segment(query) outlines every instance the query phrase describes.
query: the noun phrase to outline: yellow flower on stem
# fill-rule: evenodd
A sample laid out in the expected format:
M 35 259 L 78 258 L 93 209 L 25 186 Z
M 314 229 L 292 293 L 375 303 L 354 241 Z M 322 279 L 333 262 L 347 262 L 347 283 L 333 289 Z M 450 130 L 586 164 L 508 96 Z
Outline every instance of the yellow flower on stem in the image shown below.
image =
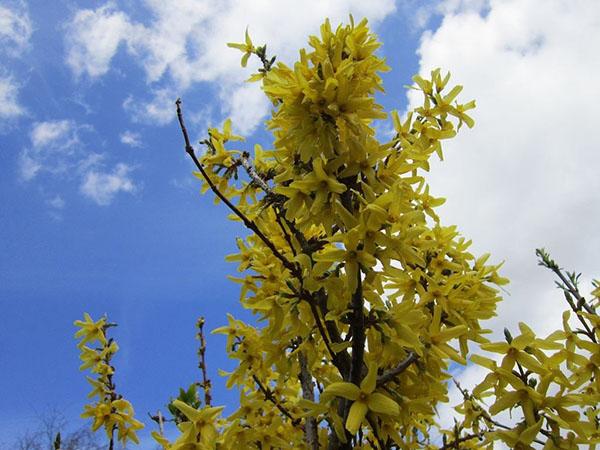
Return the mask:
M 313 171 L 306 175 L 301 180 L 293 181 L 288 187 L 305 192 L 310 192 L 314 193 L 314 202 L 310 209 L 315 212 L 320 211 L 328 202 L 331 193 L 340 195 L 347 190 L 347 186 L 337 180 L 335 175 L 328 174 L 324 165 L 324 161 L 320 158 L 315 158 L 312 163 Z
M 75 338 L 82 338 L 81 342 L 78 345 L 80 348 L 88 342 L 92 342 L 96 340 L 100 341 L 101 344 L 106 344 L 107 342 L 104 332 L 104 329 L 106 325 L 106 318 L 102 318 L 95 322 L 88 313 L 84 314 L 85 321 L 76 320 L 73 324 L 81 329 L 75 333 Z
M 313 256 L 314 260 L 321 264 L 317 267 L 322 268 L 340 261 L 344 261 L 344 267 L 346 275 L 347 284 L 349 292 L 353 293 L 356 291 L 358 283 L 358 277 L 360 266 L 367 268 L 374 267 L 377 261 L 374 256 L 367 251 L 362 249 L 361 237 L 357 228 L 354 228 L 347 233 L 337 238 L 336 241 L 342 241 L 345 248 L 339 248 L 335 246 L 330 246 Z
M 214 443 L 218 436 L 217 430 L 215 426 L 217 417 L 223 409 L 223 407 L 208 407 L 198 410 L 176 398 L 172 403 L 183 415 L 189 419 L 189 422 L 184 422 L 179 426 L 182 433 L 181 437 L 173 444 L 172 450 L 188 448 L 187 445 L 199 442 L 204 447 L 209 448 L 209 444 Z
M 227 43 L 227 47 L 238 49 L 245 53 L 242 57 L 241 64 L 242 67 L 246 67 L 248 59 L 255 50 L 247 29 L 246 28 L 245 37 L 245 43 Z
M 348 431 L 353 434 L 357 432 L 369 410 L 376 415 L 391 416 L 396 416 L 400 414 L 399 406 L 396 402 L 380 392 L 376 392 L 377 366 L 372 363 L 365 378 L 360 382 L 360 387 L 348 382 L 335 382 L 326 387 L 322 395 L 325 398 L 332 396 L 341 397 L 353 401 L 349 411 L 345 426 Z

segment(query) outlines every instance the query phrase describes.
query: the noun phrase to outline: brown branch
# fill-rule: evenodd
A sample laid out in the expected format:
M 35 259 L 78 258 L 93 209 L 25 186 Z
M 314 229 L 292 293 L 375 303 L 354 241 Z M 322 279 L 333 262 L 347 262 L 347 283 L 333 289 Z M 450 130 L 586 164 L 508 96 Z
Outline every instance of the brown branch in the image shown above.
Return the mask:
M 381 386 L 392 380 L 395 377 L 403 372 L 414 362 L 419 358 L 414 352 L 409 352 L 408 356 L 402 361 L 396 367 L 385 372 L 380 376 L 378 378 L 376 384 L 377 386 Z
M 540 259 L 539 265 L 541 265 L 549 269 L 553 272 L 560 278 L 567 290 L 578 300 L 578 305 L 581 305 L 589 314 L 596 314 L 595 310 L 590 306 L 580 294 L 576 286 L 573 285 L 568 278 L 563 275 L 561 268 L 557 264 L 544 249 L 536 249 L 535 253 Z
M 370 412 L 366 417 L 369 424 L 373 432 L 373 435 L 378 443 L 381 450 L 385 450 L 387 447 L 386 443 L 385 443 L 379 435 L 377 431 L 376 422 L 374 418 Z M 374 449 L 376 448 L 373 442 L 371 442 L 371 444 Z
M 291 420 L 293 426 L 297 426 L 301 423 L 301 419 L 297 418 L 294 418 L 292 414 L 275 398 L 274 394 L 271 389 L 267 387 L 259 380 L 257 376 L 253 374 L 252 377 L 259 389 L 264 395 L 266 400 L 270 401 L 282 414 Z
M 191 144 L 185 124 L 181 107 L 181 99 L 177 99 L 176 103 L 177 115 L 180 127 L 184 138 L 185 146 L 185 150 L 191 158 L 203 177 L 217 197 L 223 201 L 226 205 L 232 211 L 241 219 L 245 226 L 254 232 L 265 244 L 271 251 L 292 274 L 296 278 L 303 284 L 303 279 L 302 274 L 298 266 L 289 261 L 285 256 L 280 253 L 270 239 L 265 236 L 254 222 L 249 219 L 222 193 L 219 190 L 211 179 L 202 165 L 196 157 L 194 148 Z M 316 324 L 326 346 L 334 361 L 339 360 L 331 348 L 327 334 L 318 314 L 314 301 L 309 301 Z M 305 236 L 286 220 L 286 222 L 292 231 L 297 237 L 299 233 L 304 241 L 301 244 L 306 242 Z
M 446 450 L 454 448 L 459 448 L 458 444 L 477 438 L 478 439 L 482 439 L 483 437 L 488 431 L 481 431 L 483 432 L 469 434 L 462 437 L 456 439 L 450 442 L 445 444 L 437 450 Z
M 350 326 L 352 334 L 352 355 L 350 369 L 350 374 L 349 379 L 352 384 L 359 385 L 362 378 L 364 351 L 366 336 L 365 329 L 364 302 L 362 286 L 361 270 L 359 266 L 357 273 L 357 287 L 352 296 L 352 318 Z
M 563 292 L 566 300 L 577 317 L 579 321 L 585 329 L 584 334 L 592 340 L 592 342 L 597 343 L 596 339 L 595 334 L 590 328 L 588 323 L 586 322 L 585 318 L 578 314 L 579 310 L 574 303 L 569 293 L 565 289 Z
M 164 422 L 170 420 L 165 420 L 160 410 L 158 410 L 156 415 L 153 415 L 148 412 L 149 413 L 147 413 L 150 419 L 158 424 L 159 429 L 159 433 L 162 437 L 164 434 Z
M 250 160 L 250 155 L 248 152 L 244 151 L 239 159 L 239 163 L 243 166 L 250 178 L 268 195 L 272 195 L 272 190 L 264 180 L 260 176 L 256 171 L 252 164 Z
M 493 419 L 488 411 L 481 406 L 477 401 L 478 399 L 472 396 L 467 389 L 462 388 L 458 381 L 454 378 L 451 379 L 462 394 L 465 400 L 471 400 L 474 407 L 481 412 L 483 418 L 486 422 L 488 429 L 479 433 L 483 437 L 486 433 L 490 433 L 496 431 L 489 425 L 499 428 L 512 431 L 514 429 Z M 451 448 L 450 444 L 455 445 L 459 442 L 452 442 L 437 450 Z M 534 439 L 533 442 L 541 445 L 545 445 L 545 443 L 538 439 Z M 477 437 L 477 435 L 471 435 L 470 439 Z M 541 430 L 542 434 L 545 430 Z M 463 439 L 462 442 L 468 439 Z
M 587 312 L 591 314 L 595 314 L 594 310 L 580 294 L 578 289 L 563 275 L 561 269 L 554 265 L 551 269 L 561 280 L 567 288 L 570 293 L 578 300 L 578 305 L 581 305 Z
M 330 355 L 335 364 L 336 358 L 336 354 L 331 347 L 329 338 L 321 320 L 319 314 L 318 310 L 316 306 L 312 300 L 307 300 L 316 323 L 319 332 Z
M 299 377 L 302 389 L 302 396 L 305 400 L 314 401 L 314 383 L 308 367 L 308 361 L 305 353 L 301 349 L 298 353 L 298 358 L 300 369 Z M 317 425 L 315 417 L 306 417 L 305 434 L 305 438 L 308 448 L 314 450 L 318 450 L 319 446 Z
M 272 252 L 275 257 L 281 261 L 285 268 L 289 270 L 292 274 L 298 274 L 298 268 L 279 252 L 275 246 L 266 235 L 265 236 L 255 223 L 249 219 L 222 193 L 218 189 L 196 156 L 193 146 L 191 145 L 187 130 L 185 126 L 181 106 L 181 99 L 177 99 L 176 103 L 178 120 L 185 142 L 185 150 L 191 158 L 203 177 L 206 181 L 211 189 L 215 194 L 237 217 L 241 219 L 245 226 L 254 232 Z
M 109 443 L 108 450 L 114 450 L 114 432 L 117 426 L 118 425 L 113 425 L 113 426 L 111 430 Z
M 202 382 L 198 384 L 203 388 L 204 394 L 205 406 L 211 406 L 212 397 L 211 396 L 211 381 L 208 377 L 207 373 L 207 369 L 205 356 L 206 350 L 206 342 L 205 337 L 203 332 L 203 328 L 205 321 L 204 317 L 200 317 L 197 323 L 198 332 L 197 334 L 197 338 L 200 342 L 198 353 L 199 360 L 198 367 L 201 371 L 202 377 Z
M 290 248 L 292 253 L 295 257 L 297 254 L 296 250 L 291 239 L 291 237 L 285 228 L 281 220 L 281 218 L 278 212 L 276 212 L 276 220 L 281 230 L 284 237 Z

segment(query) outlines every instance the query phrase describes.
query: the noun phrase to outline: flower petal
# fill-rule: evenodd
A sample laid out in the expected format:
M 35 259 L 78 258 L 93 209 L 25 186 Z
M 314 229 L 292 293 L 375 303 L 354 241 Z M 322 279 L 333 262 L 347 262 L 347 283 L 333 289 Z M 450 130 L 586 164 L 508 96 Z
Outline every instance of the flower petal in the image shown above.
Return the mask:
M 345 382 L 335 382 L 326 387 L 323 392 L 322 396 L 336 396 L 345 398 L 351 400 L 355 400 L 359 397 L 360 389 L 355 385 L 351 383 Z
M 367 404 L 362 402 L 357 401 L 352 404 L 345 424 L 346 428 L 351 434 L 355 434 L 358 430 L 368 410 Z
M 368 402 L 368 406 L 369 410 L 381 415 L 389 415 L 396 416 L 400 414 L 400 409 L 398 404 L 393 400 L 385 395 L 381 393 L 375 392 L 369 396 Z
M 372 393 L 375 389 L 376 385 L 377 371 L 377 365 L 374 363 L 370 363 L 368 367 L 368 372 L 364 379 L 361 382 L 360 387 L 361 391 L 368 394 Z

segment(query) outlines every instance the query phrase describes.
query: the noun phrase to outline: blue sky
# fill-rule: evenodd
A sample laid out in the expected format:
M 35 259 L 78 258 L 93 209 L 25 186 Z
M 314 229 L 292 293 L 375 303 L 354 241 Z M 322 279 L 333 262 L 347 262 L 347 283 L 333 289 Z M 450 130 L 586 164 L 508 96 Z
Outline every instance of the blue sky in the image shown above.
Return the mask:
M 252 70 L 239 68 L 239 54 L 224 43 L 240 40 L 247 25 L 256 43 L 265 42 L 284 62 L 293 62 L 298 50 L 327 15 L 336 24 L 351 12 L 358 18 L 367 15 L 384 44 L 381 51 L 392 70 L 384 76 L 387 93 L 379 98 L 387 110 L 404 110 L 417 101 L 403 89 L 413 74 L 439 66 L 452 71 L 455 81 L 465 85 L 464 96 L 478 99 L 477 126 L 448 146 L 444 163 L 433 166 L 431 182 L 433 193 L 450 199 L 441 211 L 444 222 L 458 224 L 478 252 L 491 251 L 495 261 L 506 260 L 505 274 L 513 280 L 502 313 L 488 325 L 496 331 L 525 317 L 542 334 L 557 325 L 562 305 L 549 276 L 535 266 L 534 247 L 546 245 L 565 266 L 584 272 L 584 280 L 600 276 L 598 223 L 600 207 L 598 105 L 600 60 L 594 44 L 600 43 L 600 7 L 596 1 L 415 1 L 261 2 L 190 0 L 133 2 L 0 0 L 0 302 L 2 313 L 0 321 L 0 443 L 31 427 L 36 414 L 55 406 L 75 421 L 82 408 L 88 388 L 78 366 L 72 323 L 86 311 L 96 316 L 106 313 L 120 325 L 114 332 L 121 348 L 117 361 L 117 387 L 132 401 L 140 417 L 165 405 L 170 395 L 197 379 L 194 321 L 204 314 L 209 329 L 225 324 L 227 311 L 247 318 L 237 305 L 238 288 L 225 277 L 236 270 L 223 256 L 235 251 L 235 236 L 244 233 L 208 195 L 201 198 L 174 119 L 173 100 L 183 97 L 191 135 L 201 138 L 207 125 L 218 125 L 229 115 L 250 146 L 256 141 L 268 147 L 271 140 L 261 124 L 269 110 L 257 86 L 242 83 Z M 225 356 L 224 339 L 210 335 L 208 361 L 218 403 L 234 405 L 238 394 L 225 391 L 216 371 L 232 366 Z M 466 384 L 478 374 L 468 368 L 462 375 Z

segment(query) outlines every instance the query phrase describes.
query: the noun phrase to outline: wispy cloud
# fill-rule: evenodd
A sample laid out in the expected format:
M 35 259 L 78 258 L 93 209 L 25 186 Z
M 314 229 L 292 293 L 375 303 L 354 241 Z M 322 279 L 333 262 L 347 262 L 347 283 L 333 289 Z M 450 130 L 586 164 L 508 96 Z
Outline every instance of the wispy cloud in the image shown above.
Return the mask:
M 34 123 L 29 134 L 31 145 L 24 148 L 19 157 L 19 170 L 20 178 L 26 182 L 31 182 L 42 174 L 61 180 L 63 183 L 78 182 L 80 186 L 80 191 L 83 195 L 101 205 L 109 205 L 119 192 L 132 193 L 136 191 L 136 185 L 130 174 L 132 169 L 128 164 L 118 163 L 112 169 L 106 169 L 107 163 L 105 154 L 92 151 L 85 142 L 87 136 L 93 135 L 94 129 L 90 125 L 77 123 L 71 120 L 53 120 Z M 62 209 L 66 204 L 61 195 L 57 195 L 46 202 L 54 209 Z M 136 136 L 128 136 L 132 139 Z
M 136 99 L 132 96 L 128 96 L 124 101 L 122 105 L 125 110 L 130 114 L 131 118 L 134 122 L 152 124 L 164 125 L 170 123 L 174 117 L 174 110 L 173 106 L 175 101 L 174 95 L 175 89 L 162 88 L 151 91 L 152 98 L 142 100 Z
M 65 200 L 59 195 L 55 195 L 55 196 L 51 198 L 47 201 L 48 205 L 55 209 L 60 210 L 64 208 L 66 204 Z
M 67 40 L 68 52 L 66 62 L 77 76 L 85 74 L 93 78 L 101 76 L 107 73 L 110 67 L 110 62 L 122 42 L 127 42 L 127 36 L 131 36 L 134 31 L 134 27 L 129 21 L 127 15 L 115 9 L 113 1 L 95 10 L 80 10 L 67 28 Z
M 121 142 L 122 143 L 131 147 L 138 147 L 136 148 L 142 147 L 141 135 L 139 133 L 127 130 L 121 133 L 119 137 Z
M 32 25 L 29 17 L 27 5 L 22 1 L 11 1 L 0 6 L 0 120 L 6 121 L 23 115 L 25 111 L 19 100 L 19 92 L 21 85 L 8 67 L 9 59 L 19 58 L 28 47 L 32 31 Z
M 66 149 L 76 144 L 79 140 L 76 128 L 73 121 L 67 120 L 57 120 L 55 121 L 39 122 L 34 124 L 30 134 L 31 142 L 34 148 L 40 148 L 50 146 L 56 148 Z
M 21 1 L 12 1 L 0 6 L 0 53 L 13 57 L 17 57 L 28 47 L 33 28 L 27 9 L 25 2 Z
M 0 75 L 0 119 L 8 119 L 24 114 L 24 107 L 19 103 L 18 96 L 20 86 L 11 75 Z
M 174 93 L 181 95 L 198 83 L 209 82 L 216 86 L 222 106 L 221 114 L 233 116 L 234 126 L 243 133 L 251 133 L 270 108 L 258 84 L 246 85 L 242 82 L 250 73 L 239 68 L 239 53 L 226 48 L 225 43 L 242 40 L 243 30 L 248 26 L 256 43 L 268 43 L 270 51 L 285 61 L 295 57 L 297 49 L 305 45 L 306 35 L 317 32 L 323 17 L 330 17 L 333 22 L 347 21 L 349 12 L 358 17 L 366 16 L 376 23 L 395 10 L 395 2 L 391 0 L 376 0 L 368 2 L 357 0 L 344 0 L 333 2 L 310 0 L 304 2 L 267 0 L 259 2 L 232 0 L 220 3 L 192 0 L 150 0 L 145 3 L 151 12 L 152 22 L 145 24 L 137 23 L 112 1 L 97 9 L 84 9 L 77 11 L 69 27 L 67 61 L 76 75 L 86 74 L 95 79 L 110 70 L 111 60 L 121 46 L 127 50 L 137 63 L 144 69 L 151 94 L 151 99 L 129 98 L 124 105 L 137 121 L 148 121 L 158 124 L 166 124 L 174 119 L 172 103 Z M 285 33 L 280 31 L 285 23 Z
M 115 196 L 118 192 L 134 193 L 136 190 L 136 186 L 129 175 L 131 171 L 131 167 L 122 163 L 118 163 L 112 171 L 108 172 L 93 170 L 88 171 L 83 178 L 80 188 L 82 194 L 96 202 L 98 205 L 105 206 L 110 204 Z
M 55 174 L 64 172 L 77 165 L 77 160 L 81 157 L 77 154 L 76 147 L 80 142 L 79 135 L 80 129 L 73 121 L 65 120 L 58 120 L 34 123 L 29 134 L 31 145 L 23 149 L 20 155 L 20 176 L 25 181 L 32 181 L 41 171 Z

